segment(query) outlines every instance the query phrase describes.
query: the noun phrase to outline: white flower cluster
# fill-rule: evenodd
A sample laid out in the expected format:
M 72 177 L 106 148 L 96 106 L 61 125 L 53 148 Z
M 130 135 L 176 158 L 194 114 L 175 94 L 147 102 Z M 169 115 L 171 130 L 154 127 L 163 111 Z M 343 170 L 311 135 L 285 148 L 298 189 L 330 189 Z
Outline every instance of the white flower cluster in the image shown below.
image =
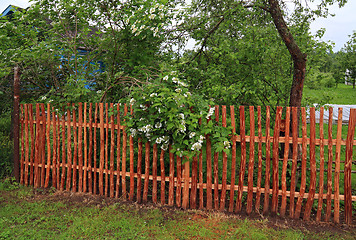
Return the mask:
M 145 133 L 149 133 L 152 129 L 152 125 L 149 124 L 145 126 L 138 129 L 138 131 Z
M 169 77 L 167 74 L 163 79 L 165 81 L 167 81 Z
M 224 148 L 226 149 L 230 148 L 230 142 L 228 141 L 224 141 L 223 145 L 224 143 Z
M 147 110 L 147 106 L 141 104 L 140 107 L 143 111 L 146 111 Z
M 134 102 L 136 102 L 134 98 L 131 98 L 130 103 L 132 105 L 136 103 Z
M 192 151 L 199 150 L 203 147 L 202 146 L 203 141 L 205 138 L 204 136 L 200 136 L 199 140 L 197 141 L 199 142 L 194 143 L 191 148 Z
M 162 123 L 161 122 L 158 122 L 155 124 L 155 128 L 161 128 L 162 127 Z
M 189 135 L 189 138 L 193 138 L 196 134 L 195 132 L 191 132 Z
M 189 86 L 185 83 L 179 80 L 178 78 L 174 77 L 172 79 L 173 84 L 174 83 L 175 83 L 180 86 L 186 87 Z
M 209 119 L 214 113 L 215 109 L 216 108 L 212 107 L 209 109 L 208 116 L 207 114 L 206 119 Z
M 153 97 L 158 96 L 157 93 L 152 93 L 151 92 L 150 97 Z
M 182 113 L 180 113 L 179 116 L 183 121 L 185 119 L 185 115 Z
M 47 99 L 47 97 L 46 96 L 42 96 L 41 99 L 43 101 Z
M 181 121 L 181 125 L 178 130 L 180 131 L 178 132 L 185 133 L 186 129 L 185 121 L 182 119 Z
M 130 130 L 130 135 L 133 137 L 135 137 L 137 133 L 137 130 L 132 128 Z

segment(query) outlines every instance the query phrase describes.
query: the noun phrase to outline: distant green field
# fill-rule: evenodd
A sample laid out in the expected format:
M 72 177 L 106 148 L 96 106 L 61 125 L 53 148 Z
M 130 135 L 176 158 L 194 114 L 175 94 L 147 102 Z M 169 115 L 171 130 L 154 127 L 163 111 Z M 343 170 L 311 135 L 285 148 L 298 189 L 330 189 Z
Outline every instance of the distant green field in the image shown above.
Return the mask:
M 348 86 L 343 84 L 339 84 L 337 88 L 331 88 L 311 89 L 307 88 L 309 87 L 304 87 L 303 92 L 303 99 L 304 101 L 308 100 L 309 102 L 318 103 L 318 99 L 324 99 L 324 101 L 328 99 L 330 99 L 325 103 L 333 104 L 354 105 L 356 105 L 356 87 L 354 90 L 352 86 Z

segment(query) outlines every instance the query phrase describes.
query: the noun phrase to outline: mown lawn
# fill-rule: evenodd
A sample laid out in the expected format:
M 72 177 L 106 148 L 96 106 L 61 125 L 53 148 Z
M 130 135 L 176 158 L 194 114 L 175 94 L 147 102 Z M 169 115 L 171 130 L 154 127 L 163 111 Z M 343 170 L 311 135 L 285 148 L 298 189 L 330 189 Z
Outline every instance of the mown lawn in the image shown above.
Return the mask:
M 356 87 L 354 90 L 352 86 L 345 85 L 343 84 L 339 84 L 337 88 L 331 88 L 311 89 L 307 88 L 309 87 L 304 87 L 303 92 L 303 99 L 307 99 L 308 98 L 312 100 L 315 99 L 323 99 L 323 97 L 329 98 L 330 100 L 326 103 L 330 104 L 351 105 L 356 105 Z M 315 102 L 313 103 L 317 103 L 319 102 Z
M 343 225 L 335 227 L 330 224 L 325 224 L 306 223 L 298 220 L 284 219 L 278 217 L 270 218 L 253 217 L 249 219 L 235 214 L 229 214 L 192 210 L 187 211 L 166 207 L 130 203 L 119 200 L 84 194 L 61 192 L 53 190 L 34 190 L 33 188 L 13 185 L 7 181 L 0 183 L 0 239 L 353 239 L 356 228 L 349 228 Z

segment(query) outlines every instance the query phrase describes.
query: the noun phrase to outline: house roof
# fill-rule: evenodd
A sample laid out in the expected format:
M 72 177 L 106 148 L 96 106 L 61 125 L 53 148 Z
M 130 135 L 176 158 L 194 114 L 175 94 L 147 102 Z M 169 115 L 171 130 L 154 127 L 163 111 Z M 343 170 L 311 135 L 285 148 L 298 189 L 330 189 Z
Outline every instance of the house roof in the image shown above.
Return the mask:
M 16 11 L 20 11 L 18 10 L 22 11 L 23 9 L 14 5 L 10 5 L 1 13 L 0 17 L 4 17 L 10 15 Z

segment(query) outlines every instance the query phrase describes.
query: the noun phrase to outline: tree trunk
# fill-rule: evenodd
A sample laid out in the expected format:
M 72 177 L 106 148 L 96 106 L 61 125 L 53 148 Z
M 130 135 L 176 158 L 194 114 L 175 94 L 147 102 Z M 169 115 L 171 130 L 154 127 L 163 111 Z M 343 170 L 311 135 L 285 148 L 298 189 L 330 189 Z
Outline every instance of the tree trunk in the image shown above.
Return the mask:
M 292 57 L 294 65 L 294 69 L 293 80 L 290 95 L 290 100 L 289 105 L 293 107 L 301 107 L 302 95 L 306 69 L 306 54 L 302 53 L 302 52 L 298 46 L 286 24 L 278 2 L 278 0 L 269 0 L 269 13 L 271 14 L 274 23 L 281 37 Z M 298 113 L 299 116 L 299 110 Z

